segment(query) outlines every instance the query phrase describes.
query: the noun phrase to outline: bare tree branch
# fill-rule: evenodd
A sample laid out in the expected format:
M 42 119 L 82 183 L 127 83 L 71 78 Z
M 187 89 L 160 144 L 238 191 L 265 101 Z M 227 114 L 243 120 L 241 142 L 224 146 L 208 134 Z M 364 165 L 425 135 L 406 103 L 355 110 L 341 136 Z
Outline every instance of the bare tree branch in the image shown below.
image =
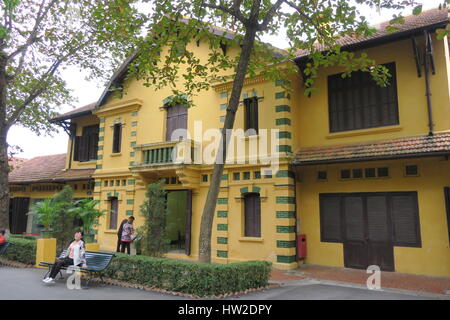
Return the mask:
M 225 13 L 227 13 L 239 20 L 239 21 L 245 25 L 247 25 L 249 21 L 241 12 L 239 9 L 239 6 L 235 6 L 236 4 L 240 5 L 241 0 L 237 0 L 234 5 L 230 8 L 229 8 L 222 4 L 218 5 L 203 3 L 203 6 L 212 9 L 219 10 Z
M 285 1 L 286 0 L 277 0 L 277 2 L 270 8 L 263 21 L 258 27 L 258 31 L 265 31 L 273 17 L 276 12 Z

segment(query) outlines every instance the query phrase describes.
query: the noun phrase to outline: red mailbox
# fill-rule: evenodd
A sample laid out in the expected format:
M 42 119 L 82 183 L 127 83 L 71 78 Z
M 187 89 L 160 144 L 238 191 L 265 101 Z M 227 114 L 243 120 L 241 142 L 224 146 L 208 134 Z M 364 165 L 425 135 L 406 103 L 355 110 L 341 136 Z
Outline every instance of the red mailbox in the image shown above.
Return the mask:
M 303 234 L 297 236 L 297 252 L 298 258 L 306 258 L 307 254 L 306 237 L 307 236 Z

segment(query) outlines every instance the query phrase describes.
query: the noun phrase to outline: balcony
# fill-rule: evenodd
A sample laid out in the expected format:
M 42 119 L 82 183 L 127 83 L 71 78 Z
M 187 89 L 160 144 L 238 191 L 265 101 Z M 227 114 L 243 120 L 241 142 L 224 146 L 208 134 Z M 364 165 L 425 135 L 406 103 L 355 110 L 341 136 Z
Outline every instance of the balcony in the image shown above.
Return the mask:
M 199 149 L 200 151 L 199 144 L 191 140 L 185 140 L 181 141 L 174 141 L 162 142 L 138 145 L 134 148 L 136 153 L 136 160 L 132 168 L 135 169 L 141 169 L 160 168 L 168 166 L 171 167 L 179 165 L 191 164 L 195 163 L 194 159 L 198 159 L 197 156 Z

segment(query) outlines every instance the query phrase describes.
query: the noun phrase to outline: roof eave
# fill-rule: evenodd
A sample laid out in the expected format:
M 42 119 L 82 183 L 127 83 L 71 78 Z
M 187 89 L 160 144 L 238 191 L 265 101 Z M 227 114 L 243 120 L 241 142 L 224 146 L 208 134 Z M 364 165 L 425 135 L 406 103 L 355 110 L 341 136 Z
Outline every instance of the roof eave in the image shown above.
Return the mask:
M 378 38 L 366 40 L 361 42 L 356 43 L 347 45 L 343 45 L 341 48 L 342 51 L 354 51 L 368 48 L 392 42 L 397 41 L 403 40 L 409 37 L 414 36 L 420 35 L 424 30 L 433 31 L 441 27 L 445 27 L 449 22 L 449 20 L 443 20 L 443 21 L 413 29 L 402 31 L 392 33 Z M 306 55 L 294 58 L 294 62 L 298 63 L 302 62 L 308 59 L 310 55 Z M 326 52 L 327 50 L 321 51 Z
M 334 159 L 320 160 L 304 161 L 294 160 L 291 165 L 298 166 L 309 166 L 313 165 L 336 164 L 343 163 L 364 162 L 386 160 L 392 160 L 412 158 L 436 157 L 441 156 L 450 156 L 450 150 L 446 151 L 437 152 L 421 153 L 416 153 L 400 155 L 383 156 L 375 157 L 348 158 L 344 159 Z

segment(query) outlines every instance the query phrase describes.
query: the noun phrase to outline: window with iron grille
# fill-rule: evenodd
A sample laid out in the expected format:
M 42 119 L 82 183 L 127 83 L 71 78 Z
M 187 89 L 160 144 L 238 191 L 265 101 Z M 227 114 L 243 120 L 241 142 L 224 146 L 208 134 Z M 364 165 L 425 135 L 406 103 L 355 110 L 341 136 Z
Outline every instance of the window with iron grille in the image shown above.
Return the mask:
M 338 132 L 394 125 L 399 124 L 397 91 L 396 80 L 396 70 L 395 63 L 389 63 L 384 65 L 388 69 L 391 76 L 389 79 L 389 85 L 383 87 L 376 84 L 369 72 L 356 71 L 352 73 L 350 77 L 343 78 L 341 74 L 332 75 L 328 77 L 329 118 L 329 122 L 330 132 Z

